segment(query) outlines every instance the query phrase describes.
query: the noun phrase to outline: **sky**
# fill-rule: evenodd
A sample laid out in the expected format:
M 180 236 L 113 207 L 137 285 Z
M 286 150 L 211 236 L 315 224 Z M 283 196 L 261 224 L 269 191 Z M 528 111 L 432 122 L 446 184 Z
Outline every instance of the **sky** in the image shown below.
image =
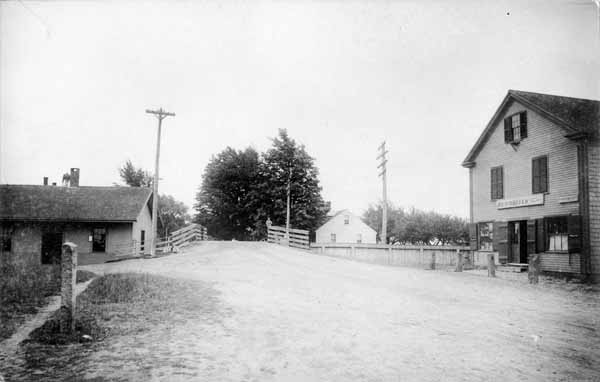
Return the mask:
M 80 185 L 99 186 L 120 182 L 117 169 L 128 159 L 138 166 L 153 171 L 157 120 L 144 111 L 161 107 L 177 115 L 163 121 L 160 172 L 160 193 L 170 194 L 192 207 L 208 160 L 226 147 L 266 150 L 282 127 L 315 158 L 325 199 L 331 201 L 333 210 L 348 209 L 358 214 L 381 199 L 382 187 L 377 168 L 377 148 L 385 139 L 388 151 L 388 199 L 392 204 L 468 217 L 468 170 L 459 166 L 508 91 L 512 89 L 600 100 L 598 10 L 592 0 L 503 1 L 334 1 L 5 1 L 0 1 L 0 184 L 41 184 L 45 175 L 58 184 L 71 167 L 81 168 Z

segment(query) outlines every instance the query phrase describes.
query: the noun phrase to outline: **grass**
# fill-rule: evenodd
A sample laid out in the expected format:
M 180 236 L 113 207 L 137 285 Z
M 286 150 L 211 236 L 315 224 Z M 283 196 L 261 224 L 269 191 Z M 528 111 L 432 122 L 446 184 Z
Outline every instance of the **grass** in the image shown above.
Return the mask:
M 76 283 L 82 283 L 88 281 L 97 276 L 95 273 L 85 270 L 77 270 L 76 277 Z
M 57 275 L 53 275 L 51 271 L 57 272 L 56 268 L 43 267 L 40 265 L 25 265 L 10 263 L 0 265 L 0 305 L 0 341 L 10 337 L 19 326 L 23 323 L 27 316 L 36 312 L 39 307 L 43 305 L 47 296 L 52 295 L 58 292 L 58 284 L 55 279 Z

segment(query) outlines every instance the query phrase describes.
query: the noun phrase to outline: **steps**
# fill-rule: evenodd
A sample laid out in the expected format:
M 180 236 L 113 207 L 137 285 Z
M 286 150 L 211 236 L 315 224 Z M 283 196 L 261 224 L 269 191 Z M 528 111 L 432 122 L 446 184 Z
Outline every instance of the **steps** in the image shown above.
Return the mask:
M 503 272 L 513 272 L 517 273 L 526 272 L 528 271 L 528 264 L 522 263 L 506 263 L 508 264 L 504 264 L 497 267 L 497 270 Z

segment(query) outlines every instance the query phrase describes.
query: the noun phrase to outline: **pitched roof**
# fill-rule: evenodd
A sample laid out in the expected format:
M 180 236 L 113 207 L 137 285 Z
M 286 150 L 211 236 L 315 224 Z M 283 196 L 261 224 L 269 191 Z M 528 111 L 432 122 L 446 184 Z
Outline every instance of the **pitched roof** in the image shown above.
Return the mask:
M 0 185 L 0 220 L 82 221 L 131 222 L 136 220 L 144 205 L 148 203 L 152 194 L 152 190 L 148 188 L 136 187 L 71 187 L 28 185 Z
M 347 209 L 344 209 L 337 211 L 334 215 L 330 216 L 328 215 L 329 219 L 326 221 L 319 227 L 316 229 L 318 230 L 328 224 L 335 219 L 335 218 L 343 213 L 347 214 L 352 216 L 365 225 L 369 228 L 376 232 L 375 230 L 366 223 L 364 221 L 361 217 L 357 216 Z
M 491 134 L 494 126 L 504 110 L 510 102 L 514 100 L 535 111 L 541 115 L 557 124 L 565 130 L 565 136 L 573 138 L 586 135 L 597 136 L 600 128 L 600 101 L 521 91 L 517 90 L 509 90 L 507 94 L 492 118 L 475 144 L 461 165 L 466 167 L 470 166 L 481 149 Z

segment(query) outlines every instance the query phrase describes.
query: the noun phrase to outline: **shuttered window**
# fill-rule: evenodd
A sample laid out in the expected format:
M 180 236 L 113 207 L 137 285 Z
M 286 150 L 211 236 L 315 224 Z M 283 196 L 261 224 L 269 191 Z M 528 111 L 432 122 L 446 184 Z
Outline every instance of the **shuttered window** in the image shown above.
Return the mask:
M 498 166 L 500 167 L 495 167 L 491 169 L 491 199 L 494 200 L 503 198 L 503 166 Z
M 527 125 L 527 111 L 523 111 L 504 118 L 504 135 L 505 143 L 517 143 L 528 136 Z
M 548 192 L 548 156 L 543 156 L 541 157 L 533 158 L 532 163 L 532 194 Z

